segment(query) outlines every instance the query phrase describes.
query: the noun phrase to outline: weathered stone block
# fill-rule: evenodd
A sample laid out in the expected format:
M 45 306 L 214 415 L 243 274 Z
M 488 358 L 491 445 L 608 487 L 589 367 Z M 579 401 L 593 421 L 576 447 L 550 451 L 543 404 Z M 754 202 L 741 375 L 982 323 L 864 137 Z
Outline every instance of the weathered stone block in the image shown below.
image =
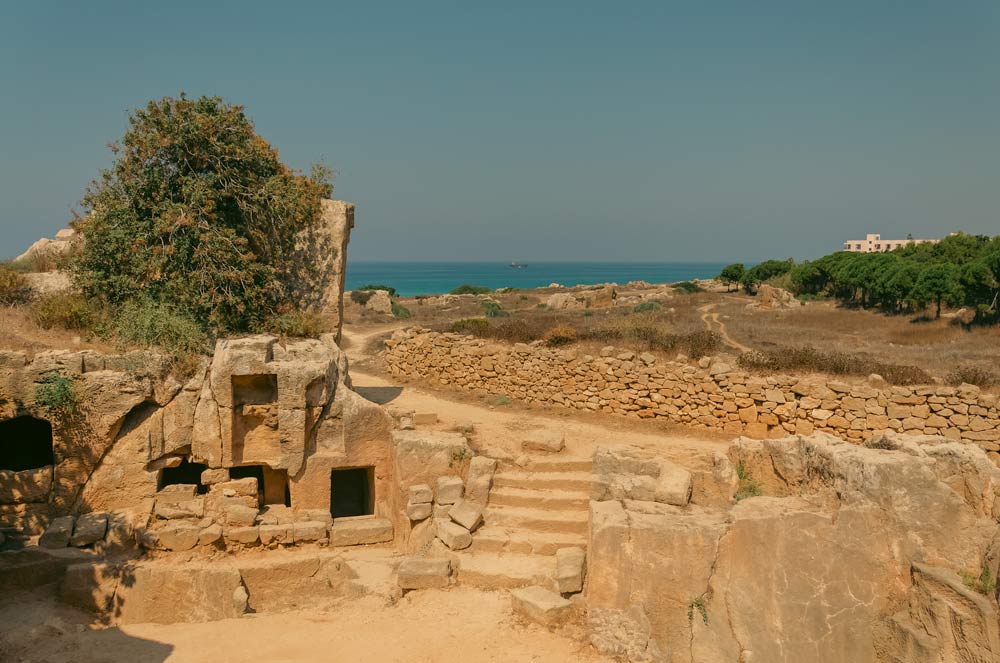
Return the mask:
M 538 451 L 550 453 L 555 453 L 561 451 L 565 446 L 565 435 L 561 432 L 544 430 L 531 433 L 522 441 L 522 449 L 530 451 Z
M 198 545 L 212 545 L 221 539 L 223 535 L 223 530 L 222 526 L 216 523 L 210 525 L 201 529 L 198 538 Z
M 514 612 L 530 620 L 549 626 L 561 624 L 569 618 L 572 612 L 572 603 L 551 591 L 538 586 L 532 586 L 514 590 L 511 593 L 512 605 Z
M 81 547 L 93 544 L 103 539 L 107 530 L 108 513 L 89 513 L 81 515 L 77 520 L 69 543 L 76 547 Z
M 63 602 L 92 612 L 103 613 L 108 611 L 111 606 L 118 583 L 120 566 L 114 564 L 100 563 L 82 563 L 68 566 L 60 586 L 60 596 Z
M 258 513 L 257 509 L 252 508 L 239 504 L 233 504 L 226 507 L 225 512 L 226 524 L 238 527 L 246 527 L 254 525 L 257 518 Z
M 292 524 L 292 534 L 294 542 L 315 542 L 327 539 L 327 526 L 325 522 L 319 521 L 299 521 Z
M 436 533 L 438 538 L 449 548 L 453 550 L 461 550 L 469 547 L 472 542 L 472 537 L 467 529 L 450 521 L 441 519 L 436 521 Z
M 177 501 L 169 499 L 164 499 L 161 492 L 157 497 L 154 509 L 154 513 L 158 518 L 165 519 L 201 519 L 204 515 L 204 498 L 199 497 Z
M 461 479 L 457 477 L 446 477 L 439 477 L 437 481 L 437 488 L 436 501 L 440 504 L 453 504 L 463 497 L 464 485 Z
M 293 524 L 290 523 L 286 524 L 268 524 L 259 526 L 259 537 L 262 545 L 268 545 L 272 543 L 279 543 L 289 544 L 294 541 L 293 528 Z
M 582 591 L 584 579 L 585 553 L 582 548 L 573 547 L 556 550 L 556 583 L 559 593 L 574 593 Z
M 451 571 L 451 565 L 450 560 L 443 558 L 431 558 L 409 557 L 401 562 L 398 569 L 397 575 L 399 587 L 406 590 L 447 587 L 450 581 Z
M 433 509 L 433 505 L 429 503 L 421 503 L 417 504 L 407 504 L 406 513 L 409 520 L 414 521 L 419 521 L 428 518 L 432 513 Z
M 408 487 L 408 504 L 421 504 L 433 502 L 433 497 L 434 497 L 432 488 L 426 484 L 419 484 Z
M 72 535 L 75 519 L 71 516 L 64 516 L 53 519 L 49 526 L 41 536 L 39 540 L 39 546 L 47 548 L 64 548 L 68 546 Z
M 450 519 L 463 527 L 470 532 L 474 531 L 483 521 L 483 511 L 481 507 L 466 500 L 461 500 L 453 505 L 449 513 Z
M 159 546 L 172 551 L 182 551 L 191 549 L 198 543 L 202 528 L 196 523 L 188 521 L 171 522 L 156 530 Z
M 391 521 L 387 519 L 364 517 L 357 518 L 337 518 L 329 531 L 331 546 L 345 546 L 371 544 L 387 542 L 393 540 L 393 527 Z
M 238 543 L 238 544 L 251 545 L 257 543 L 259 538 L 259 528 L 255 526 L 246 527 L 230 526 L 227 525 L 224 529 L 224 537 L 227 544 Z

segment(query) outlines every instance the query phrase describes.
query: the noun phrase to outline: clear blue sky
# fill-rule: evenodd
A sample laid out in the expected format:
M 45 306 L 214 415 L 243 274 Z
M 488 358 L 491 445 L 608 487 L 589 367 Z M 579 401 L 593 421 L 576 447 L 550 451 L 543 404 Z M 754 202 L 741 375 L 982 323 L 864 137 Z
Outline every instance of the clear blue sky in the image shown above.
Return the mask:
M 0 257 L 10 257 L 64 225 L 86 186 L 111 159 L 105 144 L 124 133 L 128 111 L 165 94 L 215 94 L 245 105 L 259 132 L 296 168 L 322 160 L 337 171 L 335 196 L 358 204 L 352 259 L 425 260 L 716 260 L 819 256 L 868 231 L 895 236 L 939 236 L 953 229 L 1000 235 L 1000 3 L 995 0 L 644 2 L 489 3 L 269 2 L 47 2 L 4 2 L 0 8 Z

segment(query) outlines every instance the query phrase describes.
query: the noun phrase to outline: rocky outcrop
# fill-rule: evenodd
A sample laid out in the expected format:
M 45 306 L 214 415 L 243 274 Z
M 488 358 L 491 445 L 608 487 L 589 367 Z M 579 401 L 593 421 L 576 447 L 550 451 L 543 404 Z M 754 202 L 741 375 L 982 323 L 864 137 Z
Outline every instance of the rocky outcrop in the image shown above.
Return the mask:
M 967 586 L 962 577 L 996 576 L 1000 535 L 1000 472 L 978 448 L 942 439 L 889 436 L 871 449 L 821 434 L 777 440 L 739 440 L 728 452 L 741 477 L 743 499 L 728 510 L 623 499 L 592 502 L 587 591 L 597 646 L 609 652 L 633 652 L 632 660 L 739 662 L 749 661 L 837 663 L 955 661 L 994 662 L 1000 655 L 996 598 Z M 618 630 L 626 639 L 609 638 L 605 624 L 618 621 L 632 626 Z
M 547 348 L 541 343 L 507 345 L 452 333 L 439 333 L 413 328 L 396 332 L 386 343 L 385 361 L 393 374 L 418 375 L 434 382 L 536 402 L 645 418 L 660 418 L 683 425 L 763 438 L 822 431 L 860 442 L 886 430 L 916 434 L 940 435 L 977 445 L 989 452 L 1000 452 L 1000 410 L 996 393 L 985 393 L 973 385 L 886 386 L 860 381 L 833 380 L 823 376 L 756 376 L 737 369 L 730 357 L 702 358 L 697 365 L 662 360 L 653 355 L 607 346 L 596 356 L 569 349 Z
M 77 237 L 76 231 L 71 228 L 64 228 L 57 232 L 54 239 L 42 238 L 33 243 L 26 251 L 15 258 L 15 262 L 23 262 L 31 264 L 42 264 L 54 262 L 70 251 Z
M 321 274 L 321 281 L 323 288 L 321 295 L 321 304 L 324 314 L 331 316 L 336 341 L 339 342 L 343 323 L 344 304 L 343 300 L 346 272 L 346 251 L 355 220 L 355 207 L 352 203 L 336 200 L 323 200 L 321 222 L 317 231 L 320 236 L 318 244 L 323 248 L 310 257 Z
M 766 310 L 797 308 L 803 306 L 803 303 L 797 300 L 794 295 L 786 290 L 766 284 L 762 284 L 758 287 L 757 294 L 757 300 L 747 305 L 748 308 L 755 308 Z

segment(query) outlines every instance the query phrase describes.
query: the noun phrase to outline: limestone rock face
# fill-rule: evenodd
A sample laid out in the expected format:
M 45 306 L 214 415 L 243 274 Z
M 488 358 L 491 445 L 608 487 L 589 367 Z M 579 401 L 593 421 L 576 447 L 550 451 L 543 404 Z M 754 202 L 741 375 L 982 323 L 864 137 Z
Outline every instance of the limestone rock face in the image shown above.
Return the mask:
M 692 490 L 692 477 L 689 471 L 669 461 L 653 457 L 649 452 L 635 447 L 598 448 L 594 458 L 594 478 L 592 486 L 592 497 L 597 500 L 614 499 L 646 500 L 682 506 L 690 501 Z
M 753 482 L 758 489 L 729 509 L 690 505 L 684 508 L 645 500 L 592 501 L 586 596 L 602 651 L 636 652 L 633 660 L 648 660 L 650 639 L 664 661 L 872 662 L 991 661 L 1000 658 L 1000 641 L 996 598 L 970 591 L 959 575 L 978 575 L 984 564 L 996 578 L 1000 473 L 980 449 L 943 439 L 891 436 L 876 448 L 860 447 L 824 434 L 775 440 L 740 439 L 729 448 L 729 457 L 740 470 L 740 485 Z M 641 624 L 617 630 L 636 641 L 617 641 L 604 624 Z M 641 629 L 642 619 L 649 619 L 649 631 Z M 641 462 L 630 467 L 633 472 L 643 470 Z
M 186 566 L 183 573 L 179 573 L 176 568 L 154 562 L 127 567 L 123 572 L 128 574 L 128 581 L 119 581 L 116 598 L 120 603 L 119 623 L 152 623 L 167 624 L 183 622 L 193 622 L 197 623 L 238 617 L 242 613 L 232 599 L 237 588 L 242 586 L 240 572 L 231 566 L 215 564 L 191 564 Z
M 796 299 L 793 294 L 783 289 L 766 284 L 762 284 L 758 287 L 757 300 L 756 305 L 762 309 L 774 309 L 795 308 L 804 305 Z
M 316 258 L 320 261 L 319 266 L 326 287 L 322 294 L 322 305 L 324 313 L 333 317 L 336 330 L 335 339 L 339 344 L 343 320 L 343 297 L 346 272 L 346 250 L 355 221 L 355 207 L 352 203 L 336 200 L 323 200 L 321 230 L 323 250 Z
M 381 290 L 375 290 L 370 298 L 365 305 L 367 309 L 377 313 L 388 314 L 392 313 L 392 303 L 388 292 Z
M 65 228 L 58 231 L 54 239 L 41 238 L 35 242 L 23 253 L 16 257 L 15 261 L 55 260 L 69 252 L 77 238 L 77 232 L 71 228 Z

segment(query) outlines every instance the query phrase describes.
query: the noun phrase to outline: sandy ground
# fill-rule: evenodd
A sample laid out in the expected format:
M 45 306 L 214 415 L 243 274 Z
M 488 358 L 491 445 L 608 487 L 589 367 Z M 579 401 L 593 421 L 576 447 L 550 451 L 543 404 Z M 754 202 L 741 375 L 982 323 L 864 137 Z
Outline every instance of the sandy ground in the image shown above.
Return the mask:
M 344 602 L 329 610 L 254 615 L 203 624 L 137 625 L 91 630 L 85 614 L 45 601 L 20 600 L 16 606 L 5 600 L 0 615 L 0 649 L 0 659 L 6 663 L 50 663 L 58 660 L 79 663 L 243 663 L 254 661 L 273 663 L 321 663 L 356 661 L 422 663 L 569 661 L 611 661 L 594 653 L 590 646 L 573 637 L 579 630 L 555 633 L 533 624 L 522 623 L 511 615 L 507 594 L 458 587 L 448 591 L 417 591 L 409 594 L 392 607 L 375 598 Z

